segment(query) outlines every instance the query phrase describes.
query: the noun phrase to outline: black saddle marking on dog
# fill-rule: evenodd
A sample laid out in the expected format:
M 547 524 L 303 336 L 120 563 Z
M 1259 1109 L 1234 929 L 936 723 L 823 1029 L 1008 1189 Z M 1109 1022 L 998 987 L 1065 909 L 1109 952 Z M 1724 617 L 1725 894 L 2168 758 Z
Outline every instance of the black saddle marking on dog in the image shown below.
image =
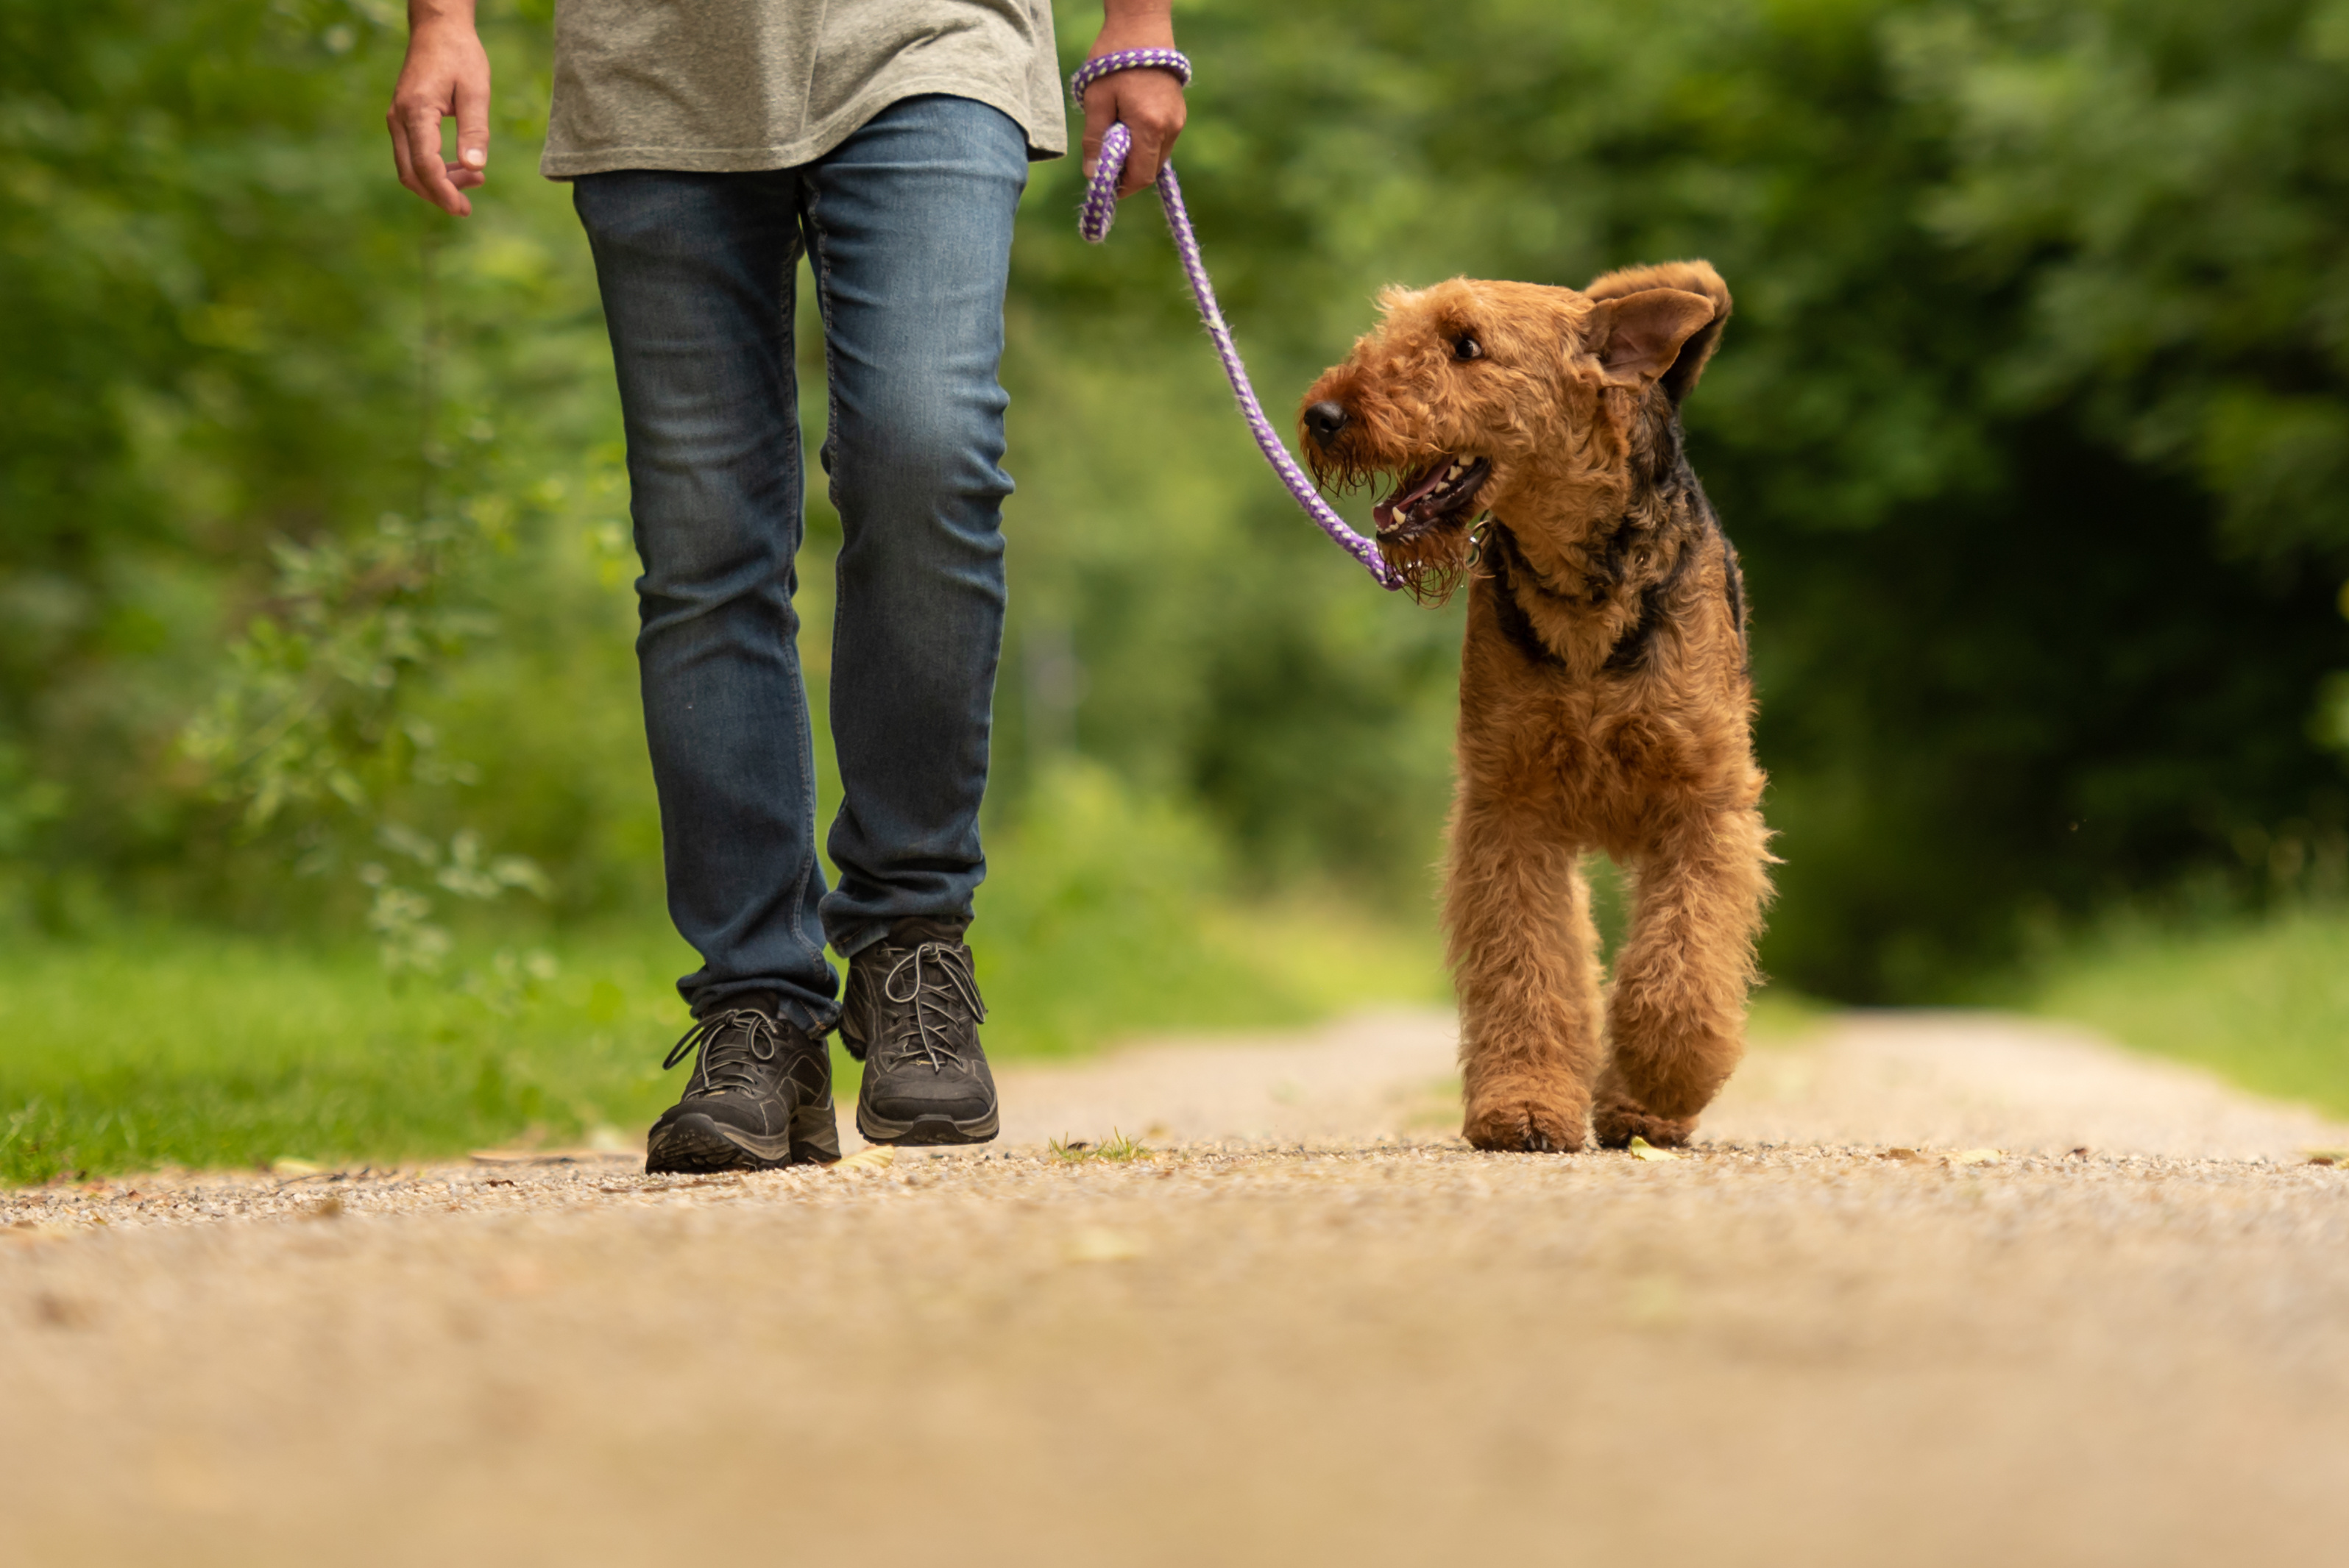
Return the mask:
M 1694 560 L 1696 552 L 1684 542 L 1671 570 L 1640 593 L 1639 619 L 1618 640 L 1601 668 L 1609 673 L 1624 673 L 1638 669 L 1645 663 L 1665 618 L 1667 603 Z
M 1682 431 L 1676 411 L 1659 424 L 1655 462 L 1649 480 L 1668 520 L 1687 519 L 1677 526 L 1670 520 L 1658 531 L 1677 544 L 1677 558 L 1667 573 L 1642 591 L 1640 617 L 1611 651 L 1602 668 L 1617 674 L 1635 669 L 1643 664 L 1666 617 L 1667 603 L 1701 552 L 1706 533 L 1719 541 L 1724 565 L 1724 591 L 1742 650 L 1745 645 L 1745 608 L 1741 570 L 1733 548 L 1703 486 L 1686 457 Z M 1609 552 L 1610 562 L 1621 556 L 1620 541 L 1633 531 L 1619 524 Z
M 1702 485 L 1692 470 L 1688 477 L 1693 498 L 1705 525 L 1719 542 L 1723 562 L 1724 595 L 1747 669 L 1751 674 L 1751 648 L 1746 628 L 1747 605 L 1741 564 L 1734 547 Z
M 1693 471 L 1685 456 L 1684 430 L 1674 402 L 1666 404 L 1659 418 L 1651 398 L 1646 407 L 1643 422 L 1649 438 L 1644 454 L 1635 446 L 1633 459 L 1636 475 L 1653 490 L 1671 490 L 1693 480 Z
M 1671 466 L 1664 490 L 1681 492 L 1667 498 L 1665 511 L 1694 519 L 1696 538 L 1684 529 L 1643 530 L 1634 526 L 1630 512 L 1619 518 L 1586 570 L 1587 590 L 1579 597 L 1553 588 L 1525 556 L 1511 530 L 1496 516 L 1487 523 L 1483 555 L 1490 560 L 1498 629 L 1531 663 L 1560 666 L 1565 661 L 1542 640 L 1515 590 L 1520 578 L 1536 593 L 1548 599 L 1603 605 L 1624 581 L 1636 548 L 1662 531 L 1667 539 L 1678 534 L 1671 567 L 1640 592 L 1639 618 L 1617 641 L 1600 667 L 1605 673 L 1625 674 L 1642 667 L 1667 617 L 1669 603 L 1701 553 L 1702 533 L 1711 533 L 1720 542 L 1724 564 L 1724 589 L 1741 646 L 1745 643 L 1743 575 L 1734 552 L 1702 485 L 1679 449 L 1677 419 L 1670 426 Z
M 1516 592 L 1521 577 L 1536 593 L 1553 600 L 1575 602 L 1577 597 L 1551 588 L 1525 556 L 1512 531 L 1495 517 L 1487 527 L 1486 539 L 1495 585 L 1496 623 L 1505 636 L 1533 664 L 1561 666 L 1566 661 L 1543 641 Z M 1683 542 L 1670 571 L 1640 593 L 1639 619 L 1617 642 L 1601 667 L 1604 672 L 1619 674 L 1634 670 L 1643 664 L 1665 619 L 1667 604 L 1694 560 L 1695 551 Z M 1587 597 L 1592 604 L 1603 604 L 1609 596 L 1606 586 L 1594 583 Z M 1637 532 L 1626 520 L 1619 521 L 1612 538 L 1618 540 Z M 1610 549 L 1610 557 L 1626 553 Z
M 1742 579 L 1742 570 L 1735 552 L 1724 531 L 1719 534 L 1724 571 L 1724 590 L 1733 625 L 1742 644 L 1745 641 L 1745 601 Z
M 1521 574 L 1531 582 L 1536 593 L 1545 593 L 1537 573 L 1523 556 L 1511 531 L 1495 517 L 1489 521 L 1485 534 L 1492 567 L 1496 622 L 1503 634 L 1528 661 L 1537 665 L 1563 665 L 1564 660 L 1543 641 L 1516 593 L 1516 579 Z
M 1634 551 L 1647 537 L 1643 531 L 1634 527 L 1628 512 L 1618 519 L 1599 551 L 1590 555 L 1586 572 L 1588 604 L 1595 608 L 1605 604 L 1628 574 Z

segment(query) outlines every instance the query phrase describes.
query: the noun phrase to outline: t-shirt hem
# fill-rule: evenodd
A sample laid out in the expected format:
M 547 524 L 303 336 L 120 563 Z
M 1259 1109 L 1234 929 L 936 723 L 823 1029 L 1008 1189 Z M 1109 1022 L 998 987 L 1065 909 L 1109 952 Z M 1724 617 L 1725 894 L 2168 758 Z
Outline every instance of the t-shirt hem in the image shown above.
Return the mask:
M 834 149 L 882 111 L 905 98 L 933 94 L 963 98 L 997 108 L 1021 127 L 1031 162 L 1061 157 L 1068 152 L 1065 116 L 1056 115 L 1040 130 L 1032 106 L 974 85 L 966 78 L 916 78 L 880 85 L 843 107 L 817 129 L 787 144 L 753 148 L 694 148 L 655 145 L 557 150 L 550 145 L 542 155 L 541 175 L 552 181 L 623 170 L 657 170 L 698 172 L 767 172 L 810 163 Z

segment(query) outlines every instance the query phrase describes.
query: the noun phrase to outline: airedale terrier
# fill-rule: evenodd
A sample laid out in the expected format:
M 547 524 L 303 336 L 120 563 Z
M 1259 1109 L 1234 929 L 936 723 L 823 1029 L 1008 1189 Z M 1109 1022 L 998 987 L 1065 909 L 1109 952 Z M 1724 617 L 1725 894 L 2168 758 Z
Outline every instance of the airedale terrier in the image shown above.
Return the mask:
M 1382 296 L 1383 323 L 1305 394 L 1299 425 L 1317 477 L 1343 485 L 1392 475 L 1396 488 L 1373 509 L 1380 550 L 1427 601 L 1470 583 L 1444 908 L 1449 955 L 1462 1006 L 1466 1138 L 1482 1150 L 1577 1150 L 1591 1127 L 1602 1146 L 1682 1144 L 1742 1056 L 1745 1007 L 1772 855 L 1758 804 L 1765 779 L 1753 760 L 1745 596 L 1737 558 L 1684 455 L 1678 407 L 1696 383 L 1732 310 L 1728 289 L 1710 264 L 1690 260 L 1607 273 L 1584 290 L 1463 279 Z M 1634 875 L 1634 911 L 1610 988 L 1605 990 L 1581 857 L 1600 850 Z

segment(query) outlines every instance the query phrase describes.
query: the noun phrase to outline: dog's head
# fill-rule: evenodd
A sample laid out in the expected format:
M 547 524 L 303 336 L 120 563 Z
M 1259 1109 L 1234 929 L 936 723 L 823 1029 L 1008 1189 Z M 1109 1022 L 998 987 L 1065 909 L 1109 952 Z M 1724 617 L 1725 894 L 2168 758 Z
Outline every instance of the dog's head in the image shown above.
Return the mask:
M 1487 510 L 1530 521 L 1620 511 L 1632 487 L 1631 465 L 1643 414 L 1667 422 L 1699 377 L 1732 308 L 1728 289 L 1709 263 L 1691 260 L 1608 273 L 1582 290 L 1456 278 L 1419 291 L 1391 290 L 1381 296 L 1382 323 L 1306 392 L 1299 415 L 1302 447 L 1318 480 L 1342 487 L 1391 480 L 1393 487 L 1373 508 L 1381 554 L 1424 601 L 1447 597 L 1470 563 L 1472 523 Z

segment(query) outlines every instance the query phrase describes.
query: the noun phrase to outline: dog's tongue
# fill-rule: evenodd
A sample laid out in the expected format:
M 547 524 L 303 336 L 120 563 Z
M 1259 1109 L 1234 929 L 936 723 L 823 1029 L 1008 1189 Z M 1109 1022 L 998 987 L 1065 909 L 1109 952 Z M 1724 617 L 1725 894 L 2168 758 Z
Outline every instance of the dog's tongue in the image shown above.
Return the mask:
M 1406 517 L 1415 504 L 1436 488 L 1446 471 L 1449 462 L 1440 458 L 1425 469 L 1418 479 L 1386 500 L 1376 503 L 1373 508 L 1373 522 L 1381 531 L 1391 527 L 1398 512 Z

